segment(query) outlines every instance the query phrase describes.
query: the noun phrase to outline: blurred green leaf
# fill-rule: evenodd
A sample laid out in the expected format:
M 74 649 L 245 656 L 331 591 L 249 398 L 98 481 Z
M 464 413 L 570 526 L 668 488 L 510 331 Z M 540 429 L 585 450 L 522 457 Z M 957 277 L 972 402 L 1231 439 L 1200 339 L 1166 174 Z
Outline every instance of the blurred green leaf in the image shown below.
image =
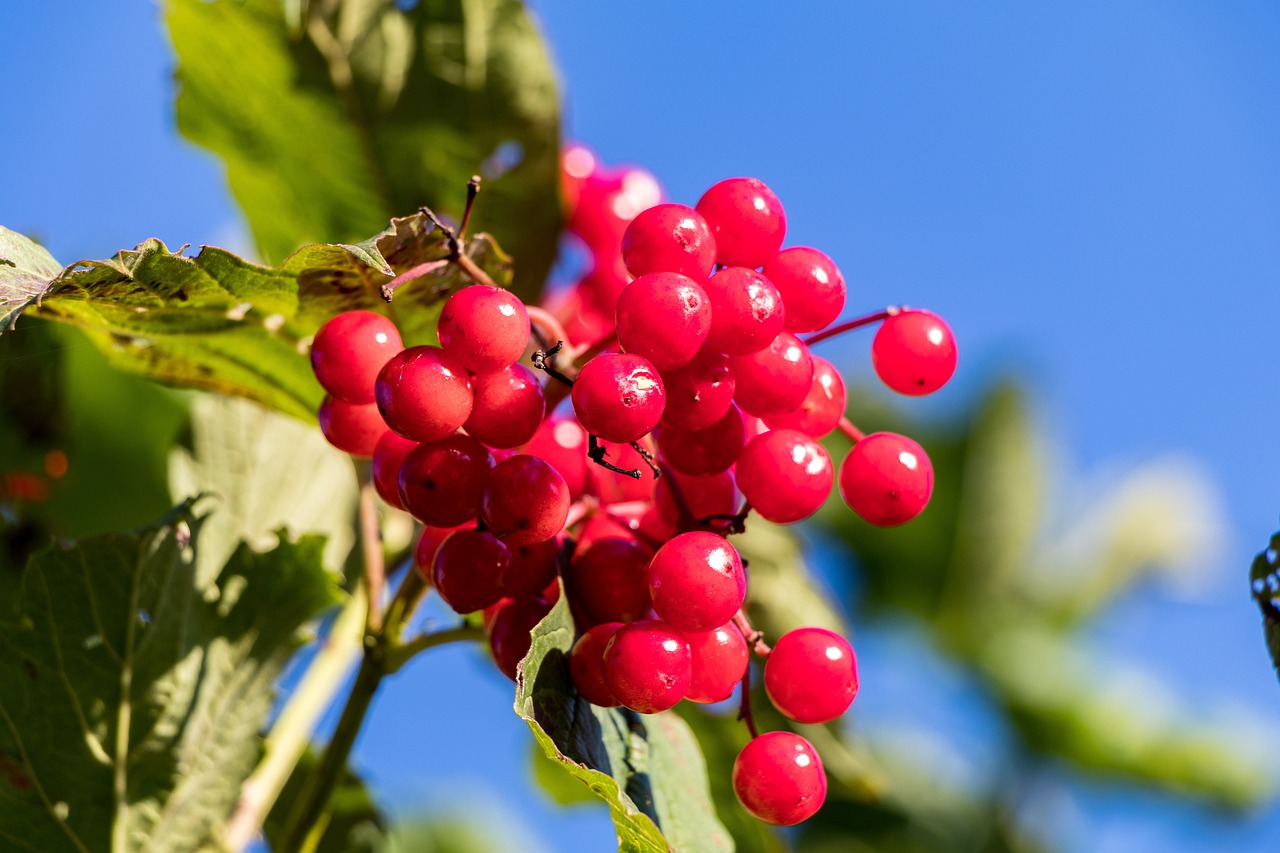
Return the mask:
M 310 537 L 263 554 L 240 548 L 213 584 L 202 589 L 195 583 L 194 568 L 200 523 L 186 504 L 153 526 L 132 534 L 105 534 L 48 548 L 32 558 L 24 574 L 0 573 L 0 746 L 5 782 L 0 785 L 0 838 L 19 848 L 49 851 L 117 848 L 188 851 L 212 842 L 216 828 L 230 813 L 260 753 L 258 733 L 271 707 L 274 681 L 297 644 L 298 627 L 334 601 L 334 589 L 319 560 L 323 542 Z
M 347 766 L 339 777 L 320 822 L 323 828 L 313 853 L 377 853 L 388 850 L 386 820 L 374 803 L 362 779 Z M 280 834 L 296 799 L 301 794 L 306 777 L 318 770 L 320 758 L 309 748 L 297 764 L 263 824 L 263 832 L 272 850 L 280 850 Z
M 395 302 L 387 306 L 378 289 L 396 273 L 449 254 L 445 237 L 421 214 L 394 219 L 384 232 L 360 244 L 306 246 L 293 253 L 279 268 L 254 265 L 222 249 L 206 247 L 193 259 L 170 251 L 155 238 L 106 261 L 82 261 L 57 274 L 31 313 L 81 327 L 114 365 L 162 382 L 245 397 L 305 420 L 313 420 L 323 392 L 312 374 L 307 355 L 310 338 L 321 324 L 340 311 L 360 308 L 388 313 L 399 326 L 407 344 L 431 341 L 444 292 L 468 280 L 453 263 L 396 292 Z M 467 254 L 499 284 L 509 283 L 509 261 L 497 246 L 484 235 L 468 240 Z
M 666 851 L 669 847 L 685 851 L 732 851 L 733 841 L 717 819 L 709 795 L 705 761 L 687 725 L 671 711 L 655 715 L 640 715 L 625 709 L 603 709 L 592 705 L 575 692 L 568 671 L 567 656 L 574 640 L 574 628 L 566 597 L 562 595 L 554 610 L 534 629 L 532 646 L 518 673 L 515 710 L 529 725 L 545 755 L 609 806 L 622 851 Z
M 1268 651 L 1274 666 L 1280 677 L 1280 531 L 1272 536 L 1269 547 L 1258 553 L 1252 565 L 1250 576 L 1252 594 L 1262 613 L 1264 636 Z
M 504 838 L 493 831 L 492 823 L 485 821 L 485 815 L 479 814 L 473 817 L 464 817 L 437 815 L 411 818 L 394 826 L 381 853 L 490 853 L 505 849 L 518 849 L 511 846 L 511 839 Z
M 14 232 L 0 225 L 0 333 L 9 330 L 24 307 L 43 293 L 51 280 L 60 270 L 60 266 L 46 249 L 23 235 Z
M 198 395 L 192 404 L 192 448 L 175 448 L 170 455 L 169 475 L 171 492 L 175 497 L 207 493 L 216 499 L 216 509 L 204 523 L 197 577 L 201 580 L 212 578 L 242 541 L 261 551 L 272 547 L 281 528 L 293 535 L 311 533 L 325 536 L 324 563 L 330 571 L 338 574 L 356 539 L 353 526 L 357 500 L 356 476 L 349 456 L 331 447 L 316 428 L 273 412 L 247 400 L 211 395 Z
M 167 0 L 166 19 L 178 59 L 177 121 L 183 135 L 222 158 L 230 186 L 266 259 L 279 259 L 304 241 L 354 241 L 374 224 L 423 205 L 460 215 L 469 177 L 479 173 L 487 179 L 473 219 L 477 230 L 491 230 L 520 260 L 514 288 L 526 299 L 538 293 L 555 254 L 560 222 L 558 193 L 559 109 L 556 81 L 546 47 L 522 4 L 513 0 L 423 0 L 408 7 L 393 0 L 305 4 L 291 29 L 281 0 Z

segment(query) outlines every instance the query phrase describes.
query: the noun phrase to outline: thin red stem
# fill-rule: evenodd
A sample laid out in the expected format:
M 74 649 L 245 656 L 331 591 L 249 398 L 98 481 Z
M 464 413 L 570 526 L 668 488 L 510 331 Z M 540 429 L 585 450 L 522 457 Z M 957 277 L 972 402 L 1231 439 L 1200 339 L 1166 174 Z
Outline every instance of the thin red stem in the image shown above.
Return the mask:
M 882 311 L 854 319 L 811 335 L 807 338 L 801 340 L 808 346 L 826 340 L 852 330 L 884 320 L 900 311 L 900 307 L 891 306 Z
M 750 623 L 744 611 L 740 609 L 732 619 L 733 624 L 738 628 L 747 644 L 752 647 L 756 654 L 762 657 L 768 657 L 772 650 L 770 646 L 765 642 L 763 632 L 756 630 Z
M 755 725 L 752 713 L 750 693 L 750 661 L 744 673 L 740 686 L 740 707 L 737 719 L 745 723 L 752 738 L 758 737 L 758 732 Z
M 539 306 L 526 306 L 526 310 L 541 348 L 545 349 L 554 345 L 554 341 L 568 341 L 568 336 L 560 322 L 549 312 Z
M 855 444 L 864 438 L 865 434 L 845 416 L 841 416 L 838 422 L 838 429 Z
M 398 275 L 389 282 L 380 287 L 380 294 L 385 301 L 390 303 L 396 290 L 448 265 L 450 261 L 446 258 L 422 263 L 415 266 Z

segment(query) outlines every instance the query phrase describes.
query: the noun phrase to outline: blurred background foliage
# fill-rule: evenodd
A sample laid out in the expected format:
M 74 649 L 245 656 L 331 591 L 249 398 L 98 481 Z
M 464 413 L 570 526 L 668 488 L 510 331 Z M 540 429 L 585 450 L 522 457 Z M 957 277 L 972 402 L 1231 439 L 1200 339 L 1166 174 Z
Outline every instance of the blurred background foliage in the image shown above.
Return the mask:
M 905 708 L 864 721 L 859 709 L 827 727 L 796 726 L 778 717 L 760 691 L 753 702 L 761 729 L 793 727 L 812 739 L 825 760 L 832 791 L 819 817 L 794 830 L 779 832 L 748 818 L 734 801 L 727 769 L 747 736 L 732 707 L 680 709 L 706 753 L 716 811 L 742 851 L 1030 851 L 1056 848 L 1022 813 L 1023 796 L 1043 767 L 1054 767 L 1238 814 L 1276 795 L 1275 730 L 1262 722 L 1205 713 L 1207 703 L 1115 658 L 1091 640 L 1091 621 L 1154 578 L 1181 583 L 1214 547 L 1218 521 L 1212 490 L 1194 469 L 1167 459 L 1080 489 L 1075 472 L 1059 470 L 1018 376 L 1000 376 L 956 415 L 912 420 L 870 391 L 852 389 L 849 416 L 865 429 L 903 431 L 919 439 L 934 461 L 937 487 L 930 509 L 906 528 L 883 530 L 864 525 L 835 500 L 797 533 L 754 522 L 741 547 L 751 566 L 751 619 L 772 638 L 799 624 L 824 624 L 851 634 L 867 665 L 909 681 L 940 683 L 911 693 L 943 704 L 963 694 L 964 709 Z M 278 260 L 302 242 L 361 239 L 423 203 L 457 213 L 467 178 L 478 170 L 489 178 L 475 224 L 491 231 L 516 260 L 516 289 L 532 299 L 551 265 L 560 221 L 556 165 L 560 141 L 555 75 L 541 39 L 515 0 L 435 0 L 406 4 L 383 0 L 251 0 L 245 3 L 168 0 L 164 10 L 179 62 L 178 128 L 221 159 L 263 260 Z M 0 533 L 4 570 L 14 570 L 50 538 L 135 527 L 171 506 L 171 495 L 213 485 L 226 491 L 236 536 L 252 539 L 281 521 L 333 532 L 351 510 L 342 472 L 320 465 L 315 476 L 340 499 L 291 521 L 244 503 L 240 493 L 284 474 L 260 471 L 255 485 L 236 480 L 231 457 L 252 460 L 266 412 L 169 389 L 112 370 L 81 332 L 25 317 L 17 334 L 0 335 Z M 458 818 L 401 818 L 391 830 L 354 773 L 344 781 L 322 849 L 471 851 L 509 844 Z M 563 803 L 576 799 L 560 771 L 536 754 L 534 778 Z M 977 734 L 979 763 L 935 720 L 960 713 Z M 847 449 L 832 438 L 833 457 Z

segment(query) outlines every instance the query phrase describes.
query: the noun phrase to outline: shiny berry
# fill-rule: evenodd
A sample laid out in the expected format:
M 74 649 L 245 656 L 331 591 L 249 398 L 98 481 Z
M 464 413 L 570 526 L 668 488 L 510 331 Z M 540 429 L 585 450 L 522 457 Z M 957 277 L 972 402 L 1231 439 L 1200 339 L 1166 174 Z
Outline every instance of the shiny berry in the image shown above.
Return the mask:
M 479 374 L 500 370 L 520 359 L 530 340 L 530 323 L 525 307 L 518 297 L 506 290 L 488 285 L 472 285 L 457 291 L 445 302 L 438 322 L 437 333 L 442 348 L 472 372 Z
M 457 526 L 475 518 L 479 511 L 481 494 L 494 461 L 488 449 L 473 437 L 461 434 L 455 434 L 433 442 L 421 443 L 407 455 L 400 469 L 398 482 L 401 498 L 407 511 L 427 525 L 442 527 Z
M 915 396 L 925 395 L 940 389 L 953 375 L 957 362 L 957 350 L 954 335 L 946 322 L 932 312 L 918 309 L 904 309 L 884 320 L 872 341 L 872 360 L 876 373 L 887 386 L 898 393 Z
M 318 411 L 319 424 L 323 435 L 331 445 L 353 456 L 365 458 L 372 456 L 380 439 L 387 431 L 387 427 L 375 404 L 352 404 L 332 396 L 326 396 Z
M 784 328 L 784 306 L 777 288 L 762 274 L 744 267 L 732 266 L 721 270 L 709 278 L 702 286 L 712 305 L 712 324 L 706 340 L 714 348 L 732 355 L 746 355 L 767 347 Z
M 810 332 L 820 330 L 834 321 L 844 308 L 846 296 L 846 283 L 834 262 L 824 253 L 810 247 L 792 247 L 782 250 L 764 265 L 763 272 L 778 289 L 785 305 L 785 329 L 791 332 Z
M 715 241 L 718 262 L 726 266 L 761 267 L 776 254 L 784 239 L 786 228 L 785 212 L 776 195 L 759 179 L 739 177 L 722 180 L 706 191 L 695 206 L 706 220 Z
M 592 624 L 614 621 L 629 622 L 643 617 L 651 605 L 647 575 L 650 553 L 630 535 L 611 535 L 584 542 L 567 567 L 564 578 L 566 591 L 580 613 Z
M 663 619 L 676 628 L 685 631 L 709 631 L 729 621 L 743 604 L 746 591 L 746 579 L 737 550 L 723 537 L 710 532 L 694 531 L 677 535 L 658 549 L 648 567 L 648 584 L 654 610 Z
M 604 676 L 609 689 L 621 704 L 637 712 L 649 714 L 669 709 L 685 697 L 691 682 L 691 657 L 688 642 L 680 632 L 665 622 L 654 620 L 642 620 L 627 624 L 617 630 L 607 643 L 604 655 Z
M 789 412 L 767 414 L 762 417 L 764 422 L 770 429 L 796 429 L 817 439 L 826 436 L 835 429 L 844 413 L 846 405 L 846 393 L 843 381 L 839 373 L 828 360 L 813 355 L 814 374 L 809 390 L 799 407 Z
M 374 486 L 379 495 L 390 505 L 402 510 L 406 509 L 399 491 L 399 478 L 400 470 L 405 458 L 419 443 L 405 438 L 388 429 L 378 441 L 372 457 L 371 473 Z
M 722 701 L 728 698 L 745 675 L 749 662 L 748 646 L 740 631 L 732 622 L 710 631 L 704 632 L 683 632 L 689 642 L 691 654 L 691 684 L 686 698 L 692 702 L 704 704 Z
M 858 441 L 841 464 L 839 476 L 841 494 L 846 504 L 859 516 L 873 525 L 887 527 L 900 525 L 916 517 L 927 505 L 933 489 L 933 472 L 931 461 L 919 444 L 907 437 L 896 433 L 881 432 L 868 435 Z
M 401 337 L 395 325 L 387 317 L 368 311 L 345 311 L 326 322 L 315 335 L 310 352 L 311 365 L 318 381 L 330 395 L 350 403 L 374 403 L 374 384 L 380 370 L 391 357 L 403 349 Z
M 432 584 L 445 602 L 457 613 L 466 614 L 487 607 L 500 599 L 511 558 L 509 549 L 491 533 L 474 529 L 460 529 L 450 534 L 437 549 L 433 563 Z
M 658 272 L 638 277 L 624 289 L 617 302 L 616 319 L 618 340 L 624 351 L 644 357 L 659 371 L 673 370 L 688 364 L 697 354 L 705 341 L 712 322 L 712 308 L 706 293 L 693 279 L 679 273 Z
M 514 598 L 530 597 L 541 594 L 548 586 L 556 583 L 557 567 L 561 550 L 561 544 L 555 537 L 543 542 L 525 545 L 508 545 L 511 552 L 511 564 L 505 579 L 503 595 Z
M 739 801 L 748 812 L 766 823 L 787 826 L 797 824 L 811 817 L 821 808 L 826 796 L 827 781 L 821 760 L 810 742 L 799 735 L 784 731 L 773 731 L 753 738 L 736 757 L 732 772 L 733 786 Z
M 543 389 L 537 378 L 529 368 L 519 364 L 512 364 L 502 369 L 472 377 L 474 401 L 470 415 L 463 426 L 467 433 L 490 447 L 507 449 L 516 447 L 530 440 L 544 419 L 545 402 Z
M 709 275 L 716 260 L 716 245 L 706 221 L 695 209 L 679 204 L 658 204 L 639 213 L 626 229 L 622 242 L 622 252 L 625 264 L 631 274 L 638 277 L 657 272 L 679 273 L 697 280 L 705 279 Z
M 587 458 L 588 438 L 586 431 L 570 416 L 552 416 L 544 421 L 529 442 L 519 449 L 521 453 L 540 458 L 552 465 L 565 481 L 570 491 L 571 500 L 577 500 L 585 493 L 589 479 L 589 466 L 593 467 Z
M 404 437 L 423 442 L 438 440 L 458 430 L 470 415 L 473 401 L 471 379 L 463 365 L 438 347 L 416 346 L 401 351 L 389 360 L 379 374 L 376 383 L 377 406 L 389 427 Z
M 526 545 L 545 541 L 554 537 L 561 531 L 567 518 L 570 502 L 569 490 L 563 479 L 551 465 L 535 456 L 516 455 L 500 462 L 490 471 L 481 496 L 480 515 L 488 529 L 509 545 Z
M 511 600 L 504 606 L 499 608 L 490 616 L 488 629 L 490 650 L 499 669 L 512 681 L 516 680 L 519 664 L 528 653 L 532 643 L 531 632 L 550 611 L 553 605 L 541 599 L 527 599 Z
M 679 429 L 694 430 L 706 428 L 720 420 L 728 410 L 734 396 L 736 384 L 729 357 L 724 353 L 704 345 L 690 363 L 678 369 L 662 372 L 666 395 L 666 400 L 661 424 Z
M 797 722 L 815 724 L 830 722 L 841 716 L 850 706 L 858 690 L 858 678 L 856 660 L 853 650 L 845 638 L 831 631 L 815 627 L 793 629 L 782 635 L 774 644 L 765 665 L 764 681 L 767 694 L 780 713 Z
M 574 410 L 579 421 L 587 432 L 609 441 L 627 443 L 640 439 L 656 426 L 662 415 L 665 398 L 661 377 L 649 362 L 641 356 L 624 353 L 604 353 L 590 360 L 579 372 L 571 393 Z
M 655 438 L 659 450 L 664 460 L 675 470 L 693 476 L 707 476 L 727 470 L 738 458 L 744 443 L 744 427 L 743 418 L 737 407 L 732 405 L 719 421 L 707 428 L 693 431 L 670 428 L 663 426 L 656 431 Z
M 791 523 L 806 518 L 817 510 L 829 495 L 834 481 L 834 471 L 829 455 L 823 446 L 810 436 L 795 430 L 784 429 L 770 431 L 754 437 L 742 450 L 735 469 L 738 486 L 744 497 L 763 518 L 776 523 Z
M 782 332 L 766 347 L 758 352 L 730 359 L 736 382 L 735 401 L 744 412 L 761 417 L 768 414 L 788 412 L 800 406 L 812 385 L 814 366 L 808 347 L 789 332 Z

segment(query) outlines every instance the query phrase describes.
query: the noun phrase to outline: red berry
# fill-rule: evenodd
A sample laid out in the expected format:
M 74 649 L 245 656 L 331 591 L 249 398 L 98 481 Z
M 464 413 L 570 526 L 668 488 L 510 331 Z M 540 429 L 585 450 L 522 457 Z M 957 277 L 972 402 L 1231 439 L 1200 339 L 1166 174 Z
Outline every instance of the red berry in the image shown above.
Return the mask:
M 479 374 L 500 370 L 520 359 L 530 340 L 530 323 L 525 307 L 518 297 L 506 290 L 488 285 L 472 285 L 456 292 L 445 302 L 438 322 L 437 333 L 442 348 L 472 372 Z
M 883 432 L 868 435 L 858 441 L 840 466 L 840 492 L 846 504 L 860 517 L 872 524 L 884 527 L 901 525 L 917 516 L 927 505 L 933 489 L 933 469 L 927 454 L 916 442 L 900 434 Z
M 641 470 L 641 477 L 637 478 L 611 471 L 600 466 L 592 465 L 589 475 L 594 485 L 588 490 L 598 497 L 603 505 L 636 501 L 647 501 L 652 498 L 655 482 L 643 457 L 631 445 L 599 442 L 605 449 L 605 460 L 626 470 Z
M 651 606 L 646 570 L 650 557 L 650 553 L 631 536 L 614 535 L 589 541 L 574 555 L 565 572 L 565 587 L 570 599 L 589 623 L 595 624 L 614 621 L 629 622 L 643 617 Z
M 414 564 L 426 582 L 431 584 L 435 556 L 444 540 L 456 530 L 465 528 L 460 527 L 456 528 L 450 527 L 445 528 L 425 526 L 415 546 L 414 559 Z M 468 525 L 464 527 L 470 529 L 473 525 Z
M 660 427 L 655 434 L 656 443 L 664 460 L 676 471 L 693 476 L 708 476 L 726 470 L 735 463 L 743 446 L 744 438 L 743 418 L 737 407 L 732 405 L 723 417 L 709 428 L 692 431 Z
M 815 627 L 805 627 L 786 632 L 774 644 L 765 665 L 764 681 L 767 694 L 780 713 L 796 722 L 816 724 L 829 722 L 841 716 L 850 706 L 858 690 L 858 680 L 856 660 L 853 650 L 845 638 L 831 631 Z
M 749 654 L 746 642 L 738 628 L 731 622 L 716 629 L 705 632 L 684 632 L 690 646 L 692 675 L 690 688 L 686 697 L 690 701 L 703 704 L 718 702 L 727 699 L 744 676 L 749 663 Z
M 835 429 L 844 413 L 846 404 L 846 390 L 840 374 L 829 361 L 813 355 L 814 374 L 808 393 L 799 407 L 789 412 L 765 414 L 762 419 L 770 429 L 796 429 L 815 438 L 824 437 Z
M 596 156 L 589 148 L 577 143 L 566 144 L 561 153 L 560 164 L 560 186 L 566 220 L 571 218 L 578 202 L 582 187 L 588 177 L 595 171 L 597 163 Z
M 505 580 L 503 592 L 505 596 L 516 598 L 530 597 L 541 594 L 549 585 L 556 584 L 557 568 L 562 544 L 555 537 L 543 542 L 526 545 L 509 545 L 512 559 Z
M 318 411 L 319 424 L 323 435 L 331 445 L 353 456 L 365 458 L 372 456 L 380 439 L 387 431 L 387 427 L 375 404 L 352 404 L 332 396 L 326 396 Z
M 664 391 L 661 377 L 649 362 L 641 356 L 623 353 L 604 353 L 590 360 L 579 372 L 571 393 L 574 409 L 578 419 L 587 432 L 609 441 L 624 443 L 638 440 L 652 430 L 661 418 L 664 404 Z
M 633 276 L 642 276 L 657 272 L 679 273 L 694 279 L 705 279 L 710 273 L 716 259 L 716 245 L 706 222 L 695 209 L 679 204 L 658 204 L 639 213 L 626 229 L 622 242 L 622 253 L 627 268 Z
M 741 561 L 736 549 L 723 537 L 710 532 L 694 531 L 677 535 L 658 549 L 648 567 L 648 584 L 654 610 L 663 619 L 676 628 L 685 631 L 708 631 L 729 621 L 743 604 L 746 591 L 746 580 Z
M 486 527 L 510 546 L 532 544 L 553 538 L 563 529 L 570 505 L 569 490 L 563 479 L 551 465 L 536 457 L 525 455 L 516 455 L 498 463 L 490 472 L 482 494 L 480 513 Z
M 588 447 L 588 437 L 585 430 L 572 418 L 567 416 L 552 417 L 544 421 L 531 440 L 520 449 L 520 453 L 538 457 L 552 465 L 569 486 L 571 500 L 577 501 L 586 492 L 590 463 L 586 455 Z
M 744 267 L 732 266 L 718 271 L 702 286 L 712 305 L 712 324 L 706 340 L 710 346 L 732 355 L 745 355 L 764 349 L 784 328 L 784 306 L 777 288 L 762 274 Z
M 657 713 L 673 707 L 687 694 L 691 681 L 691 658 L 688 642 L 680 632 L 664 622 L 656 620 L 641 620 L 625 625 L 617 630 L 607 644 L 604 654 L 604 676 L 609 689 L 621 704 L 640 713 Z
M 455 433 L 437 441 L 420 444 L 407 455 L 401 467 L 398 481 L 400 494 L 405 507 L 414 517 L 431 526 L 447 527 L 460 525 L 475 518 L 479 511 L 481 494 L 493 463 L 493 457 L 487 448 L 473 437 Z
M 569 672 L 575 688 L 586 700 L 599 707 L 615 707 L 620 704 L 605 682 L 603 656 L 605 647 L 616 631 L 622 626 L 623 622 L 609 622 L 592 627 L 579 637 L 572 648 L 569 657 Z
M 777 252 L 785 236 L 786 224 L 785 212 L 776 195 L 759 179 L 738 177 L 722 180 L 706 191 L 695 206 L 706 220 L 715 241 L 718 262 L 726 266 L 761 267 Z
M 688 364 L 697 354 L 706 339 L 712 320 L 711 304 L 704 290 L 692 279 L 679 273 L 658 272 L 641 276 L 630 283 L 619 297 L 616 310 L 617 336 L 624 351 L 644 357 L 659 371 L 673 370 Z
M 473 401 L 471 380 L 463 365 L 437 347 L 416 346 L 401 351 L 389 360 L 378 375 L 376 386 L 377 406 L 389 427 L 404 437 L 423 442 L 441 439 L 459 429 L 470 414 Z
M 388 429 L 379 440 L 375 448 L 372 458 L 371 474 L 375 489 L 388 504 L 402 510 L 406 509 L 399 492 L 399 478 L 400 470 L 405 458 L 419 443 L 400 436 Z
M 511 557 L 509 549 L 491 533 L 474 529 L 460 529 L 450 534 L 437 549 L 433 562 L 432 583 L 442 598 L 456 613 L 465 614 L 487 607 L 500 600 Z
M 628 224 L 642 211 L 661 201 L 661 188 L 652 174 L 642 169 L 631 167 L 607 171 L 597 167 L 582 181 L 577 204 L 568 226 L 592 248 L 618 246 Z
M 919 396 L 931 393 L 942 387 L 954 373 L 957 362 L 957 350 L 954 336 L 948 325 L 937 315 L 925 310 L 907 309 L 888 317 L 877 331 L 872 343 L 872 361 L 877 374 L 888 387 L 901 394 Z
M 532 641 L 531 632 L 550 611 L 553 605 L 537 598 L 529 599 L 511 600 L 509 604 L 496 610 L 490 618 L 489 630 L 489 645 L 496 664 L 506 676 L 515 682 L 519 664 L 530 650 Z
M 734 790 L 742 806 L 757 818 L 771 824 L 787 826 L 799 823 L 814 815 L 821 807 L 826 796 L 827 782 L 822 763 L 815 749 L 805 738 L 790 732 L 776 731 L 766 733 L 752 739 L 742 750 L 735 761 L 732 774 Z
M 743 449 L 737 462 L 736 475 L 738 486 L 745 498 L 762 517 L 776 523 L 791 523 L 806 518 L 817 510 L 829 495 L 834 479 L 833 465 L 825 448 L 814 439 L 796 430 L 784 429 L 770 431 L 754 437 Z
M 338 314 L 323 325 L 315 335 L 310 352 L 311 365 L 318 381 L 330 395 L 350 403 L 374 403 L 374 384 L 380 370 L 391 357 L 403 349 L 401 337 L 392 320 L 370 311 L 357 310 Z
M 792 332 L 810 332 L 820 330 L 834 321 L 843 310 L 846 296 L 846 283 L 834 262 L 824 253 L 810 247 L 790 247 L 779 252 L 764 265 L 763 274 L 773 282 L 782 296 L 785 307 L 785 329 Z
M 544 419 L 545 403 L 543 388 L 532 371 L 520 364 L 512 364 L 500 370 L 478 375 L 473 378 L 474 403 L 469 417 L 462 427 L 471 435 L 488 446 L 496 448 L 513 448 L 530 440 Z
M 735 392 L 735 379 L 727 354 L 704 345 L 690 363 L 676 370 L 663 372 L 666 400 L 661 424 L 679 429 L 692 430 L 704 429 L 719 421 L 729 409 Z
M 731 361 L 736 383 L 735 401 L 744 412 L 757 416 L 791 411 L 801 405 L 811 387 L 814 373 L 814 365 L 807 346 L 789 332 L 782 332 L 765 348 L 749 355 L 734 357 Z

